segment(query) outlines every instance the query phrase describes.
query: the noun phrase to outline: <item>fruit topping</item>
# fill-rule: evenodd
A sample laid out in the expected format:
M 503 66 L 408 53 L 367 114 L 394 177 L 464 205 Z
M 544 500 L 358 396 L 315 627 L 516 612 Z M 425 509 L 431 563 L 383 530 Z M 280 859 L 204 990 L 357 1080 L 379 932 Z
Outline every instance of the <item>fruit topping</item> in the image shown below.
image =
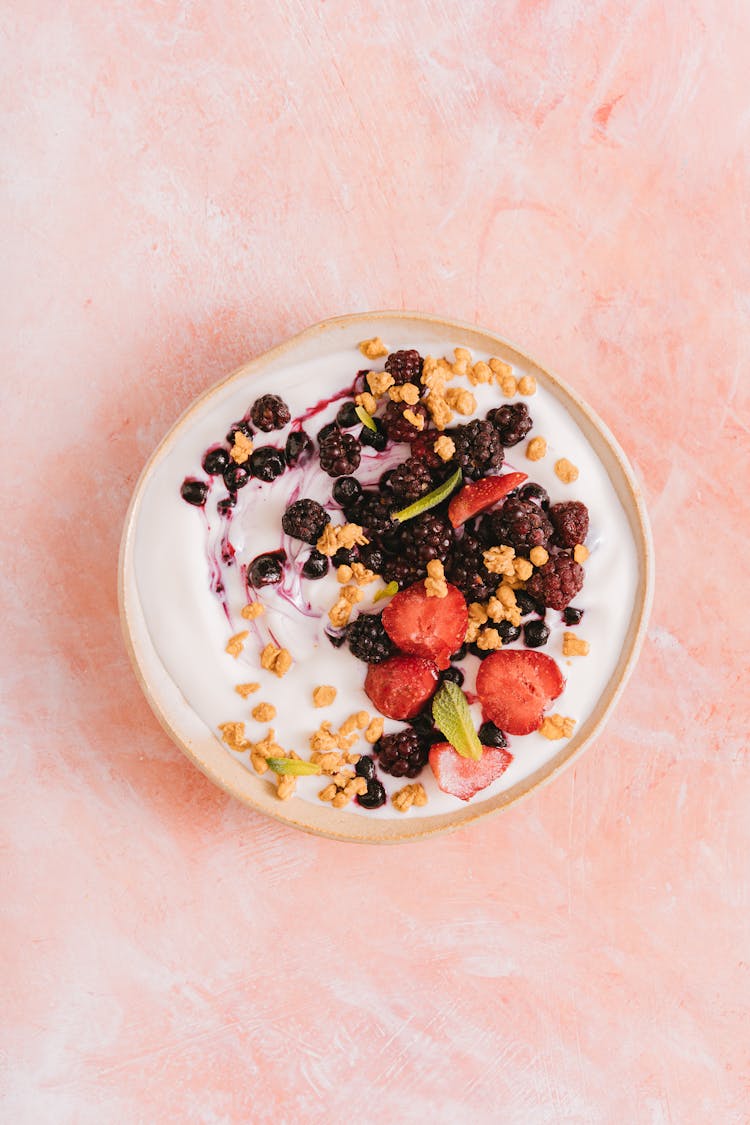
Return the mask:
M 433 486 L 432 474 L 426 462 L 418 457 L 412 456 L 394 469 L 389 480 L 389 485 L 397 503 L 406 505 L 412 503 L 431 490 Z
M 233 494 L 239 489 L 245 486 L 250 479 L 251 474 L 246 466 L 232 463 L 223 473 L 223 479 L 228 491 Z
M 263 554 L 256 557 L 248 566 L 248 583 L 256 588 L 277 584 L 281 581 L 283 574 L 283 562 L 285 558 L 285 552 L 277 552 Z
M 383 806 L 386 802 L 387 798 L 385 790 L 381 782 L 375 778 L 368 780 L 366 792 L 357 796 L 356 801 L 362 807 L 368 810 L 373 810 Z
M 583 587 L 584 575 L 583 567 L 569 556 L 561 554 L 550 558 L 548 562 L 532 574 L 526 585 L 527 592 L 537 601 L 551 609 L 564 610 Z
M 206 483 L 193 478 L 186 478 L 181 486 L 180 493 L 183 499 L 188 503 L 197 507 L 202 507 L 205 503 L 208 492 L 208 486 Z
M 446 576 L 464 595 L 468 602 L 478 601 L 483 602 L 487 600 L 497 587 L 501 576 L 489 573 L 484 563 L 483 556 L 484 548 L 477 539 L 467 533 L 456 545 L 451 559 L 446 569 Z
M 368 781 L 372 780 L 376 777 L 375 768 L 375 763 L 373 757 L 366 755 L 362 755 L 355 765 L 355 775 L 363 777 Z
M 282 517 L 282 528 L 287 535 L 311 544 L 316 544 L 325 527 L 330 523 L 330 516 L 318 502 L 305 498 L 292 503 L 285 511 Z
M 402 523 L 414 518 L 438 505 L 448 498 L 459 485 L 462 478 L 461 469 L 457 469 L 448 479 L 413 503 L 399 511 L 393 512 L 393 518 Z
M 356 405 L 351 401 L 347 401 L 341 405 L 336 415 L 336 424 L 343 429 L 353 428 L 361 422 Z
M 488 786 L 502 775 L 513 760 L 511 754 L 504 748 L 485 747 L 480 760 L 474 760 L 460 756 L 449 742 L 441 742 L 432 746 L 429 752 L 429 763 L 440 789 L 464 801 L 470 800 L 475 794 Z
M 416 715 L 435 692 L 438 682 L 438 669 L 431 660 L 411 655 L 397 655 L 380 664 L 370 665 L 365 682 L 366 694 L 381 713 L 387 717 L 400 720 L 406 720 Z
M 378 419 L 373 419 L 368 415 L 369 421 L 364 424 L 358 435 L 361 444 L 371 447 L 377 452 L 382 452 L 386 447 L 388 443 L 388 437 L 382 425 Z
M 524 590 L 515 590 L 516 604 L 523 618 L 533 613 L 540 613 L 539 607 L 532 597 Z
M 389 401 L 386 407 L 382 422 L 388 437 L 395 442 L 412 442 L 426 426 L 428 418 L 427 408 L 420 401 L 411 407 L 405 403 Z M 413 417 L 422 419 L 422 427 L 413 423 L 409 417 L 405 417 L 405 411 Z
M 443 683 L 433 699 L 432 714 L 435 725 L 460 756 L 478 760 L 482 755 L 482 747 L 470 713 L 468 702 L 461 688 L 456 684 L 449 681 Z
M 566 625 L 573 626 L 579 624 L 583 618 L 584 614 L 584 610 L 576 607 L 568 606 L 563 612 L 563 620 Z
M 374 745 L 373 749 L 382 770 L 395 777 L 404 777 L 415 778 L 423 769 L 427 761 L 428 747 L 421 742 L 415 730 L 411 727 L 407 727 L 397 733 L 382 737 Z
M 336 477 L 350 475 L 358 468 L 361 458 L 361 446 L 359 440 L 352 434 L 343 432 L 335 425 L 324 437 L 319 436 L 319 454 L 321 467 L 329 476 Z
M 328 571 L 328 558 L 316 549 L 313 548 L 308 555 L 302 567 L 302 572 L 303 576 L 309 579 L 316 580 L 325 576 Z
M 522 403 L 515 404 L 505 404 L 500 407 L 489 411 L 487 417 L 498 432 L 503 446 L 512 447 L 519 443 L 532 430 L 533 422 L 529 414 L 526 404 Z
M 388 659 L 393 653 L 394 647 L 389 636 L 384 627 L 380 614 L 360 614 L 348 628 L 347 638 L 352 654 L 360 660 L 369 664 L 379 664 Z
M 548 655 L 537 652 L 517 649 L 495 651 L 483 661 L 477 674 L 476 689 L 486 716 L 506 733 L 517 735 L 529 734 L 538 729 L 546 709 L 563 691 L 564 679 L 558 666 Z
M 392 377 L 396 385 L 401 385 L 408 382 L 419 385 L 423 367 L 423 360 L 419 353 L 413 349 L 401 350 L 391 353 L 385 361 L 385 369 Z
M 589 514 L 586 505 L 578 501 L 568 501 L 551 506 L 548 513 L 549 517 L 554 529 L 554 541 L 563 548 L 571 548 L 584 543 L 589 531 Z
M 509 493 L 519 487 L 527 478 L 527 474 L 520 472 L 512 472 L 499 476 L 489 476 L 477 481 L 467 484 L 452 498 L 448 508 L 449 518 L 454 528 L 456 528 L 506 497 Z
M 332 496 L 335 502 L 343 507 L 351 504 L 359 500 L 362 495 L 362 488 L 358 480 L 352 476 L 344 476 L 335 480 L 332 489 Z
M 204 471 L 210 475 L 221 475 L 229 465 L 230 461 L 228 452 L 222 447 L 216 447 L 207 451 L 204 457 L 202 464 Z
M 546 645 L 550 635 L 550 630 L 543 620 L 537 618 L 525 624 L 523 628 L 524 640 L 525 645 L 530 648 L 538 648 Z
M 484 420 L 474 420 L 451 431 L 450 435 L 455 445 L 455 451 L 452 460 L 462 468 L 465 476 L 470 479 L 476 479 L 487 475 L 499 473 L 504 460 L 504 450 L 499 434 L 491 422 Z
M 466 632 L 468 621 L 468 612 L 464 597 L 454 585 L 448 585 L 447 597 L 433 598 L 428 596 L 423 582 L 416 582 L 393 597 L 382 615 L 384 628 L 398 649 L 411 655 L 428 657 L 440 668 L 446 668 L 450 661 L 450 656 L 462 642 Z
M 265 394 L 256 400 L 251 409 L 251 418 L 253 422 L 261 431 L 268 432 L 282 428 L 290 422 L 291 416 L 288 406 L 277 394 Z
M 253 475 L 263 482 L 271 482 L 283 473 L 286 466 L 286 461 L 283 451 L 274 447 L 262 447 L 254 450 L 250 457 L 250 464 Z
M 454 531 L 446 519 L 431 512 L 426 512 L 409 522 L 408 527 L 402 534 L 404 557 L 424 568 L 428 562 L 434 559 L 445 561 L 454 544 Z
M 507 740 L 503 731 L 491 721 L 486 721 L 480 726 L 478 734 L 481 744 L 485 747 L 505 748 L 507 745 Z
M 226 435 L 226 441 L 230 446 L 234 444 L 238 433 L 249 439 L 253 438 L 255 431 L 245 419 L 232 424 Z
M 304 430 L 298 430 L 290 433 L 286 439 L 285 450 L 286 461 L 290 465 L 297 464 L 311 455 L 314 449 L 313 441 Z
M 440 674 L 441 683 L 446 682 L 451 682 L 460 687 L 463 685 L 465 677 L 464 672 L 459 668 L 451 665 Z
M 485 517 L 482 526 L 482 536 L 488 544 L 500 544 L 512 546 L 518 554 L 528 554 L 528 551 L 537 546 L 546 547 L 552 534 L 552 526 L 541 508 L 534 503 L 510 497 L 499 511 L 491 513 Z

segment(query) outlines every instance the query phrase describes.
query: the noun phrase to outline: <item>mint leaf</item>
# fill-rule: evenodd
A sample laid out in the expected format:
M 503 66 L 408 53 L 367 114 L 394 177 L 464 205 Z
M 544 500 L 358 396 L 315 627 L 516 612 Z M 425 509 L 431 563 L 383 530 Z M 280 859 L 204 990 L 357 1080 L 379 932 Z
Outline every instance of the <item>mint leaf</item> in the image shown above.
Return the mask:
M 445 681 L 434 697 L 432 707 L 433 721 L 460 756 L 477 760 L 482 757 L 483 749 L 474 726 L 465 694 L 459 686 L 449 681 Z
M 269 767 L 272 771 L 280 775 L 302 776 L 309 775 L 318 775 L 322 772 L 319 764 L 297 759 L 279 758 L 269 758 L 266 759 Z
M 462 470 L 459 468 L 442 484 L 404 509 L 392 513 L 392 518 L 400 523 L 411 519 L 436 506 L 449 497 L 462 481 Z
M 373 431 L 377 431 L 377 427 L 372 417 L 364 407 L 358 404 L 355 408 L 355 412 L 365 427 Z
M 373 600 L 375 603 L 387 597 L 391 597 L 398 593 L 398 582 L 394 581 L 390 581 L 384 588 L 377 592 Z

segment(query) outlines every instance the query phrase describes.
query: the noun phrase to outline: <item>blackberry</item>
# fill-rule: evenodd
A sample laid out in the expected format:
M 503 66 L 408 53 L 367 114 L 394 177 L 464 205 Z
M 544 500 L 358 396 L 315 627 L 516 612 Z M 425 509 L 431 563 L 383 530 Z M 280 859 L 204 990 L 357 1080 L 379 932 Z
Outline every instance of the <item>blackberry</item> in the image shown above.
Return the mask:
M 286 439 L 285 450 L 286 460 L 288 464 L 292 465 L 307 457 L 312 453 L 314 448 L 312 440 L 304 430 L 298 430 L 290 433 Z
M 523 617 L 533 613 L 539 613 L 539 607 L 532 597 L 524 590 L 515 590 L 516 603 Z
M 286 466 L 285 454 L 279 449 L 270 446 L 255 449 L 250 457 L 250 464 L 253 475 L 263 482 L 271 482 L 283 473 Z
M 226 435 L 226 441 L 231 447 L 235 442 L 235 435 L 238 431 L 248 438 L 253 438 L 255 431 L 245 419 L 237 422 L 233 423 Z
M 309 553 L 303 565 L 302 570 L 303 576 L 309 579 L 316 580 L 323 577 L 327 574 L 329 565 L 327 557 L 314 548 Z
M 426 564 L 433 559 L 439 559 L 444 562 L 448 556 L 454 544 L 454 531 L 450 523 L 444 518 L 428 511 L 408 521 L 402 532 L 403 542 L 402 550 L 404 557 L 426 568 Z
M 384 365 L 385 369 L 393 378 L 396 385 L 400 385 L 409 382 L 419 385 L 423 367 L 423 359 L 416 350 L 401 350 L 391 353 L 387 358 Z
M 550 628 L 540 619 L 535 619 L 525 624 L 523 628 L 524 636 L 524 642 L 527 647 L 536 648 L 546 645 L 550 635 Z
M 388 659 L 394 651 L 392 643 L 383 625 L 380 614 L 360 614 L 349 627 L 347 637 L 352 654 L 359 659 L 368 664 L 378 664 Z
M 434 444 L 439 434 L 437 430 L 431 429 L 419 433 L 411 443 L 411 456 L 422 460 L 434 474 L 435 470 L 441 470 L 439 477 L 445 476 L 446 464 L 434 450 Z
M 486 721 L 480 727 L 478 733 L 479 740 L 483 746 L 488 746 L 498 748 L 503 748 L 507 747 L 507 739 L 503 731 L 491 721 Z
M 389 483 L 392 491 L 397 500 L 406 504 L 413 502 L 432 489 L 433 483 L 430 469 L 426 462 L 418 457 L 412 456 L 393 470 Z
M 428 416 L 426 407 L 420 402 L 412 406 L 402 403 L 389 401 L 382 420 L 386 432 L 389 439 L 395 442 L 412 442 L 421 431 L 403 416 L 407 409 L 423 419 L 423 426 L 427 424 Z
M 388 441 L 388 437 L 379 419 L 373 419 L 376 428 L 373 430 L 366 426 L 363 426 L 358 436 L 361 444 L 371 447 L 377 452 L 381 452 L 386 448 Z
M 204 471 L 210 475 L 221 475 L 229 465 L 230 461 L 228 452 L 222 447 L 216 447 L 206 452 L 202 464 Z
M 330 516 L 320 504 L 310 499 L 301 499 L 288 506 L 282 517 L 282 528 L 287 535 L 311 544 L 316 544 L 325 527 L 330 523 Z
M 500 580 L 500 576 L 490 574 L 484 564 L 483 557 L 483 548 L 480 542 L 466 533 L 456 545 L 451 559 L 446 569 L 446 576 L 449 582 L 458 587 L 469 602 L 478 601 L 486 601 L 495 590 Z
M 265 432 L 281 429 L 290 422 L 291 416 L 288 406 L 277 394 L 265 394 L 256 400 L 251 409 L 251 418 L 254 424 L 261 430 Z
M 373 757 L 363 754 L 355 765 L 355 775 L 363 777 L 368 781 L 375 779 L 375 763 Z
M 356 501 L 362 496 L 362 488 L 358 480 L 351 476 L 343 476 L 334 481 L 332 492 L 332 497 L 334 501 L 343 507 Z
M 277 584 L 281 581 L 283 574 L 283 562 L 286 557 L 284 551 L 259 555 L 249 564 L 247 577 L 249 584 L 256 588 Z
M 384 736 L 375 743 L 373 750 L 378 759 L 381 769 L 395 777 L 404 777 L 415 778 L 423 769 L 427 761 L 428 749 L 420 740 L 413 727 L 408 727 L 392 735 Z
M 358 795 L 356 798 L 358 804 L 365 809 L 372 810 L 380 807 L 386 803 L 387 798 L 385 790 L 381 782 L 374 778 L 368 781 L 367 793 Z
M 360 558 L 364 565 L 375 574 L 380 574 L 384 563 L 384 556 L 382 550 L 371 545 L 368 545 L 360 549 Z
M 562 547 L 569 548 L 584 543 L 589 531 L 589 514 L 586 505 L 578 501 L 570 501 L 556 504 L 550 507 L 548 515 L 554 529 L 554 538 L 556 543 Z
M 563 620 L 565 624 L 571 626 L 578 625 L 584 616 L 584 610 L 570 606 L 568 606 L 563 612 Z
M 361 424 L 359 416 L 357 415 L 355 402 L 347 401 L 341 405 L 336 415 L 336 424 L 343 429 L 349 429 Z
M 503 645 L 507 645 L 519 639 L 521 632 L 520 627 L 514 625 L 508 621 L 501 621 L 496 626 L 501 638 Z
M 249 470 L 246 466 L 233 463 L 223 472 L 223 479 L 229 493 L 234 493 L 247 484 L 251 475 Z
M 188 503 L 194 506 L 202 507 L 205 503 L 208 492 L 208 485 L 204 482 L 191 478 L 186 478 L 181 485 L 180 492 L 182 498 Z
M 529 482 L 521 487 L 516 494 L 517 498 L 537 504 L 546 511 L 549 507 L 550 503 L 550 498 L 548 492 L 540 485 L 533 482 Z
M 361 458 L 361 444 L 353 434 L 343 432 L 336 426 L 333 430 L 322 439 L 319 438 L 319 455 L 321 468 L 330 476 L 335 477 L 350 475 L 358 468 Z
M 440 673 L 440 678 L 441 682 L 449 681 L 458 685 L 458 686 L 462 686 L 464 681 L 464 673 L 461 669 L 451 666 Z
M 360 501 L 344 510 L 348 519 L 350 510 L 355 521 L 367 530 L 368 537 L 380 535 L 391 532 L 395 529 L 396 525 L 392 517 L 392 503 L 377 491 L 363 491 Z
M 416 562 L 399 557 L 385 556 L 380 573 L 385 583 L 396 582 L 401 590 L 425 577 L 426 570 Z
M 461 467 L 466 478 L 473 479 L 498 473 L 504 461 L 504 450 L 498 433 L 490 421 L 483 420 L 475 420 L 464 425 L 457 426 L 450 434 L 456 447 L 453 462 Z
M 552 557 L 528 579 L 526 586 L 527 592 L 539 602 L 551 609 L 564 610 L 583 586 L 584 576 L 583 568 L 568 555 L 561 554 Z
M 499 512 L 490 513 L 482 523 L 483 537 L 490 539 L 492 543 L 508 545 L 514 548 L 517 553 L 522 554 L 537 546 L 547 547 L 553 530 L 550 522 L 542 510 L 534 503 L 514 498 L 506 500 Z
M 357 548 L 349 549 L 341 547 L 337 550 L 332 557 L 332 563 L 336 568 L 343 565 L 350 566 L 358 560 L 358 553 Z
M 488 412 L 487 419 L 494 426 L 498 433 L 503 446 L 508 447 L 515 446 L 526 436 L 533 426 L 533 422 L 529 414 L 527 406 L 523 403 L 505 404 Z

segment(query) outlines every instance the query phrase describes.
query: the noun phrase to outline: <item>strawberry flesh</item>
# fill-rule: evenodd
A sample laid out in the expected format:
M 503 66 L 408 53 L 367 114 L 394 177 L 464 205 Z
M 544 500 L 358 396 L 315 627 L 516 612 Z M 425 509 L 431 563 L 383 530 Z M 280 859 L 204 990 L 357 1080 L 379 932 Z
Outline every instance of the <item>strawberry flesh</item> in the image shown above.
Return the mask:
M 465 597 L 455 586 L 448 584 L 448 596 L 441 598 L 428 596 L 424 584 L 421 580 L 394 596 L 382 615 L 382 623 L 390 638 L 400 650 L 411 655 L 426 657 L 435 662 L 439 669 L 448 668 L 450 655 L 460 648 L 466 633 L 468 621 L 468 612 Z
M 476 687 L 485 716 L 504 731 L 513 735 L 524 735 L 537 731 L 547 706 L 562 693 L 565 683 L 563 675 L 555 661 L 545 654 L 534 651 L 509 649 L 494 652 L 483 661 L 477 674 Z
M 429 754 L 429 762 L 440 789 L 461 799 L 467 801 L 479 791 L 485 788 L 502 775 L 512 760 L 512 755 L 505 749 L 484 746 L 482 757 L 478 760 L 460 756 L 450 743 L 444 742 L 432 745 Z
M 397 655 L 379 664 L 370 665 L 365 681 L 365 692 L 378 710 L 387 717 L 399 720 L 406 720 L 418 714 L 434 693 L 438 685 L 438 670 L 434 662 L 426 658 L 408 655 Z
M 488 476 L 465 485 L 451 500 L 448 509 L 449 520 L 455 529 L 467 520 L 495 504 L 526 481 L 528 474 L 521 472 L 511 472 L 500 476 Z

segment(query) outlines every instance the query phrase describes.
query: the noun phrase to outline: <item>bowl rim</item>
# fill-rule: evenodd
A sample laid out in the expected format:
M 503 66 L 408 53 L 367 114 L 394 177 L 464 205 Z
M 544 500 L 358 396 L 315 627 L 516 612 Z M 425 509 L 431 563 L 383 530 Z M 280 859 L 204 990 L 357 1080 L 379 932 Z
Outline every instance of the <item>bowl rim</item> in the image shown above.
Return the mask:
M 653 601 L 655 564 L 652 533 L 642 493 L 625 453 L 607 425 L 586 402 L 560 378 L 506 338 L 474 324 L 434 314 L 404 310 L 381 310 L 340 315 L 319 321 L 240 365 L 195 397 L 156 445 L 137 479 L 125 517 L 118 559 L 117 591 L 120 622 L 126 649 L 138 683 L 157 719 L 172 741 L 213 783 L 249 807 L 297 829 L 326 838 L 356 843 L 399 843 L 421 840 L 460 828 L 517 804 L 571 766 L 598 737 L 617 703 L 636 664 L 644 640 Z M 617 492 L 630 523 L 639 562 L 639 580 L 629 626 L 617 666 L 589 718 L 557 755 L 511 788 L 483 802 L 450 812 L 411 819 L 368 819 L 295 798 L 290 801 L 268 803 L 241 789 L 204 758 L 178 729 L 155 694 L 138 653 L 127 586 L 132 569 L 132 544 L 141 498 L 153 467 L 176 441 L 185 422 L 228 385 L 259 372 L 266 365 L 307 342 L 336 329 L 394 321 L 412 321 L 453 333 L 468 345 L 467 337 L 482 337 L 495 351 L 516 357 L 542 377 L 546 387 L 567 407 L 574 405 L 573 417 L 592 445 L 592 432 L 612 458 L 625 489 L 619 487 L 607 465 L 603 466 Z M 312 823 L 300 814 L 313 809 L 317 821 L 320 813 L 329 813 L 332 823 Z M 256 783 L 262 780 L 242 765 L 243 772 Z M 215 736 L 209 731 L 212 744 L 223 750 Z M 225 760 L 239 764 L 227 754 Z M 594 449 L 601 463 L 601 450 Z

